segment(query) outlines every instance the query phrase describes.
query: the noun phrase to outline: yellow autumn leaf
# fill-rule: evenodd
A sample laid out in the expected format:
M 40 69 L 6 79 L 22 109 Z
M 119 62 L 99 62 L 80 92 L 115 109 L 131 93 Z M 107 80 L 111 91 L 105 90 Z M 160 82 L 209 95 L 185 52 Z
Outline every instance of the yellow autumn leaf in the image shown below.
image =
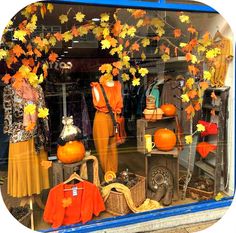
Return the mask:
M 127 56 L 123 56 L 122 60 L 124 61 L 122 62 L 129 62 L 130 61 L 130 57 L 126 55 Z
M 138 71 L 139 74 L 143 77 L 149 73 L 148 69 L 146 68 L 140 68 Z
M 54 8 L 53 4 L 49 3 L 47 5 L 47 9 L 51 14 Z
M 159 50 L 157 46 L 154 52 L 154 54 L 157 54 Z
M 27 104 L 24 108 L 24 112 L 27 114 L 33 115 L 35 113 L 36 109 L 36 105 L 34 104 Z
M 53 36 L 51 36 L 48 41 L 50 45 L 51 44 L 53 46 L 55 46 L 57 42 L 56 38 Z
M 129 37 L 134 37 L 135 36 L 136 28 L 134 27 L 130 27 L 127 31 L 127 35 L 131 36 Z
M 27 77 L 29 74 L 31 70 L 30 69 L 28 66 L 22 65 L 19 69 L 18 71 L 22 74 L 23 77 Z
M 157 28 L 161 28 L 165 26 L 165 22 L 164 24 L 163 20 L 160 19 L 155 17 L 156 18 L 152 18 L 151 20 L 151 24 Z
M 28 79 L 30 83 L 33 87 L 37 87 L 38 83 L 38 77 L 34 72 L 30 72 L 28 75 Z
M 83 22 L 83 20 L 85 16 L 83 13 L 79 12 L 77 12 L 77 14 L 75 16 L 76 21 L 81 22 Z
M 192 144 L 193 140 L 193 139 L 192 135 L 189 135 L 185 136 L 185 143 L 188 144 Z
M 7 51 L 3 49 L 0 49 L 0 60 L 5 59 L 5 58 L 7 55 Z
M 211 80 L 212 75 L 211 72 L 207 71 L 204 71 L 204 72 L 203 76 L 204 80 Z
M 186 86 L 191 89 L 194 83 L 194 78 L 188 78 L 186 82 Z
M 106 38 L 110 33 L 110 32 L 109 28 L 104 28 L 103 33 L 103 37 Z
M 196 127 L 197 127 L 197 131 L 200 132 L 204 132 L 205 130 L 205 126 L 201 124 L 197 124 Z
M 129 70 L 130 73 L 134 76 L 135 76 L 136 70 L 134 67 L 131 67 Z
M 219 48 L 216 48 L 208 50 L 206 54 L 206 58 L 211 59 L 219 55 L 220 53 L 221 55 L 221 50 Z
M 142 61 L 146 60 L 146 56 L 144 52 L 143 53 L 142 51 L 141 56 Z
M 186 44 L 188 43 L 181 42 L 179 46 L 182 48 L 188 45 Z
M 130 78 L 128 74 L 124 73 L 121 75 L 121 77 L 124 82 L 129 80 Z
M 62 35 L 65 42 L 67 42 L 73 39 L 73 36 L 71 32 L 69 31 L 67 31 L 62 34 Z
M 218 201 L 219 201 L 225 196 L 220 192 L 216 194 L 218 195 L 215 196 L 215 200 Z
M 200 45 L 197 47 L 197 51 L 200 55 L 201 52 L 205 52 L 206 48 L 204 46 Z
M 64 14 L 63 14 L 59 16 L 59 21 L 60 19 L 61 24 L 63 24 L 67 22 L 68 22 L 68 16 Z
M 93 29 L 93 33 L 98 39 L 103 33 L 104 29 L 101 27 L 96 27 Z
M 101 41 L 102 47 L 102 49 L 109 49 L 111 46 L 110 41 L 106 39 Z
M 196 56 L 192 54 L 191 57 L 191 63 L 194 64 L 198 62 L 196 61 L 198 61 Z
M 139 86 L 140 84 L 140 78 L 134 78 L 132 81 L 132 85 L 135 86 Z
M 101 71 L 101 73 L 106 73 L 104 72 L 109 73 L 111 72 L 113 68 L 111 64 L 104 64 L 99 67 L 99 71 Z
M 40 84 L 44 81 L 44 77 L 43 74 L 40 74 L 38 81 L 38 84 Z
M 190 101 L 188 94 L 182 94 L 181 96 L 182 102 L 186 102 L 186 103 Z
M 14 33 L 13 37 L 16 39 L 17 39 L 23 42 L 25 41 L 25 37 L 27 34 L 27 32 L 23 30 L 16 30 Z
M 144 20 L 143 19 L 139 19 L 139 20 L 136 25 L 137 28 L 141 27 L 143 24 Z
M 179 20 L 183 23 L 190 23 L 190 19 L 189 16 L 183 14 L 179 16 Z
M 163 28 L 159 28 L 156 30 L 156 34 L 160 37 L 164 34 L 165 34 L 165 30 Z
M 171 57 L 167 54 L 163 54 L 161 57 L 164 62 L 167 62 L 170 58 Z
M 150 40 L 147 38 L 143 38 L 145 39 L 142 39 L 141 43 L 143 46 L 144 47 L 148 46 L 149 44 L 150 46 Z
M 109 14 L 105 13 L 104 13 L 100 15 L 101 19 L 101 22 L 105 22 L 109 21 Z
M 45 108 L 39 108 L 38 111 L 38 117 L 41 118 L 46 118 L 49 114 L 49 109 Z

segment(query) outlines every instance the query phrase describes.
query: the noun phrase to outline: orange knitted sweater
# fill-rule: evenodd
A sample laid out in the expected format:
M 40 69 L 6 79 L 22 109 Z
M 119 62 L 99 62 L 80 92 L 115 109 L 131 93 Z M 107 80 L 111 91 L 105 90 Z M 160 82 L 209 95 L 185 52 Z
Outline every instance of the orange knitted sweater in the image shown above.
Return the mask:
M 51 223 L 53 228 L 57 228 L 63 225 L 75 224 L 80 222 L 85 223 L 92 219 L 93 214 L 97 216 L 103 211 L 105 210 L 104 202 L 98 189 L 95 185 L 86 181 L 75 184 L 65 184 L 61 183 L 54 187 L 50 190 L 49 194 L 45 208 L 43 218 L 45 222 Z M 72 190 L 66 191 L 66 189 L 71 189 L 73 187 L 79 188 L 73 194 Z

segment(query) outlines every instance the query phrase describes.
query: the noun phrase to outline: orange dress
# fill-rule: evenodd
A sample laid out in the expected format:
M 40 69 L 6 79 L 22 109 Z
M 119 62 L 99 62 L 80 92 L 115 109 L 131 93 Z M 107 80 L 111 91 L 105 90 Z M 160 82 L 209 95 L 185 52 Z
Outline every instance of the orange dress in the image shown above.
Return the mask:
M 93 137 L 95 146 L 97 151 L 100 164 L 104 173 L 108 171 L 112 171 L 116 173 L 118 169 L 118 158 L 116 140 L 114 134 L 114 126 L 111 117 L 107 108 L 105 100 L 100 86 L 98 82 L 91 83 L 94 107 L 98 110 L 95 115 L 93 127 Z M 103 85 L 105 91 L 110 105 L 114 113 L 121 113 L 123 106 L 123 102 L 121 90 L 121 85 L 119 81 L 114 81 L 114 86 L 110 87 L 109 86 Z M 94 88 L 95 86 L 99 94 L 99 100 L 96 99 Z
M 101 195 L 97 187 L 93 184 L 87 181 L 83 181 L 76 184 L 67 184 L 61 183 L 51 189 L 48 197 L 43 216 L 44 221 L 52 224 L 52 228 L 57 228 L 63 225 L 68 225 L 77 223 L 82 222 L 83 224 L 87 222 L 92 219 L 94 213 L 97 217 L 105 208 L 104 203 Z M 78 187 L 77 191 L 73 193 L 73 190 L 65 190 L 68 189 L 72 189 L 72 187 Z

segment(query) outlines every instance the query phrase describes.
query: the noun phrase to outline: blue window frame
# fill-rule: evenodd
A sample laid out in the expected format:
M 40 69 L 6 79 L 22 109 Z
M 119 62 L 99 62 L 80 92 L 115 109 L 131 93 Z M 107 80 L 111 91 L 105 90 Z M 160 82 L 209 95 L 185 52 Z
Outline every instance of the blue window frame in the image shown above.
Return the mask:
M 175 206 L 171 207 L 167 207 L 162 209 L 151 211 L 135 214 L 130 214 L 123 216 L 108 218 L 100 220 L 91 221 L 85 225 L 79 224 L 75 224 L 68 226 L 64 226 L 55 230 L 59 233 L 80 232 L 89 232 L 118 227 L 123 227 L 128 225 L 140 223 L 174 216 L 211 210 L 230 206 L 233 200 L 233 196 L 221 199 L 220 201 L 211 200 L 188 204 Z M 209 12 L 216 13 L 218 12 L 209 6 L 203 5 L 188 4 L 176 3 L 167 3 L 166 0 L 161 0 L 153 2 L 144 1 L 128 0 L 120 0 L 118 1 L 112 0 L 56 0 L 56 1 L 52 0 L 52 2 L 58 3 L 81 4 L 99 5 L 110 6 L 123 7 L 144 8 L 162 10 L 168 10 L 200 12 Z M 48 229 L 47 230 L 43 230 L 40 232 L 52 232 L 56 229 Z

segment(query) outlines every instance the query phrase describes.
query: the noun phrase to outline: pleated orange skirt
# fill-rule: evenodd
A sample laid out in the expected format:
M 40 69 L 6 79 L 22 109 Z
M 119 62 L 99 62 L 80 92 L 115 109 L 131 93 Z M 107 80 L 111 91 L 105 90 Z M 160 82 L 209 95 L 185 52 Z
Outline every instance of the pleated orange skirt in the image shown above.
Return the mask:
M 47 153 L 42 149 L 38 155 L 35 151 L 34 140 L 32 139 L 27 141 L 15 143 L 10 143 L 9 148 L 8 174 L 8 194 L 14 197 L 18 197 L 18 198 L 27 196 L 31 196 L 33 194 L 40 194 L 43 189 L 49 189 L 49 184 L 48 169 L 40 164 L 42 161 L 47 160 Z

